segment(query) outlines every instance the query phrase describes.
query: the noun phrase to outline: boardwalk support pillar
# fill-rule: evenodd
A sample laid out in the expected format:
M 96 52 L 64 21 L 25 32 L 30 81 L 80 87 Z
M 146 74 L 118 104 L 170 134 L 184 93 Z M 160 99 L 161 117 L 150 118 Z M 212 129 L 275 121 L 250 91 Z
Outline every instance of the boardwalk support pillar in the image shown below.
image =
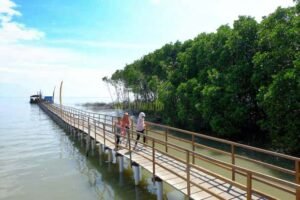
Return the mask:
M 80 131 L 79 130 L 75 128 L 76 132 L 76 139 L 79 140 L 80 140 Z
M 141 169 L 139 165 L 135 162 L 132 163 L 133 174 L 134 172 L 134 177 L 135 185 L 138 185 L 141 179 Z
M 116 155 L 116 151 L 112 150 L 112 163 L 116 164 L 114 163 L 116 163 L 116 158 L 117 160 Z
M 77 132 L 75 128 L 73 127 L 71 127 L 72 133 L 73 133 L 73 137 L 75 140 L 77 136 Z
M 89 135 L 87 135 L 86 138 L 86 150 L 87 152 L 90 148 L 91 139 Z
M 118 153 L 116 153 L 117 161 L 118 159 L 119 171 L 121 173 L 123 173 L 124 169 L 124 159 L 123 155 L 122 155 Z
M 84 133 L 81 131 L 79 132 L 80 136 L 80 142 L 82 148 L 84 145 Z
M 76 139 L 76 132 L 75 128 L 71 126 L 71 130 L 73 138 Z
M 96 143 L 95 139 L 92 139 L 91 143 L 91 147 L 92 151 L 94 151 L 96 144 Z
M 94 153 L 96 152 L 94 152 L 96 144 L 95 138 L 94 140 L 91 136 L 90 138 L 92 139 L 90 139 L 91 151 L 92 156 L 94 156 Z
M 108 155 L 108 161 L 107 162 L 111 163 L 113 158 L 112 157 L 112 150 L 108 148 L 105 148 Z
M 163 200 L 163 182 L 159 177 L 155 177 L 155 183 L 157 198 L 157 200 Z
M 100 142 L 99 147 L 99 155 L 101 156 L 104 152 L 104 144 L 101 144 Z

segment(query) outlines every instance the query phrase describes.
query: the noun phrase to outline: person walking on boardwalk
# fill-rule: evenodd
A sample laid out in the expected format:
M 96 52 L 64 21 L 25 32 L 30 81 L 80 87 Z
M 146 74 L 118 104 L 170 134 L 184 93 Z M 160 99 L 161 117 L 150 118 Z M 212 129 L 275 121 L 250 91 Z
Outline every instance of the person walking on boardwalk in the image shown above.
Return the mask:
M 136 126 L 137 137 L 135 143 L 135 145 L 133 149 L 135 150 L 137 145 L 137 143 L 142 133 L 143 137 L 143 143 L 147 142 L 146 141 L 146 138 L 144 133 L 145 129 L 145 114 L 144 112 L 140 112 L 138 118 Z
M 124 139 L 125 142 L 125 138 L 128 137 L 129 137 L 129 131 L 131 123 L 129 118 L 129 114 L 126 112 L 125 112 L 122 119 L 122 136 Z M 128 145 L 129 141 L 127 138 L 126 146 Z
M 122 129 L 122 123 L 120 115 L 118 118 L 117 116 L 117 122 L 115 124 L 115 128 L 116 144 L 116 150 L 118 150 L 119 146 L 120 140 Z

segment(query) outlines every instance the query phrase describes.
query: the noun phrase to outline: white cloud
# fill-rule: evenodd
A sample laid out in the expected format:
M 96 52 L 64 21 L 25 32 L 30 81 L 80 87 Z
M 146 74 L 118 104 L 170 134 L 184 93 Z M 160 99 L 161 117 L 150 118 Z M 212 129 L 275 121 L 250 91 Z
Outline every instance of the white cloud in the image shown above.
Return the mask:
M 3 22 L 3 20 L 1 25 L 2 25 L 0 29 L 0 44 L 7 43 L 14 43 L 23 40 L 38 40 L 44 37 L 44 33 L 35 29 L 26 27 L 25 25 L 14 22 L 9 21 L 7 22 Z
M 26 27 L 24 24 L 16 23 L 18 22 L 13 21 L 13 17 L 16 16 L 21 16 L 20 12 L 16 10 L 17 6 L 15 3 L 9 0 L 0 0 L 0 44 L 6 43 L 13 43 L 24 40 L 36 40 L 40 39 L 44 37 L 44 33 L 35 29 Z
M 0 15 L 5 16 L 11 17 L 15 15 L 18 16 L 19 16 L 21 15 L 22 14 L 14 9 L 17 7 L 15 3 L 10 0 L 0 0 Z

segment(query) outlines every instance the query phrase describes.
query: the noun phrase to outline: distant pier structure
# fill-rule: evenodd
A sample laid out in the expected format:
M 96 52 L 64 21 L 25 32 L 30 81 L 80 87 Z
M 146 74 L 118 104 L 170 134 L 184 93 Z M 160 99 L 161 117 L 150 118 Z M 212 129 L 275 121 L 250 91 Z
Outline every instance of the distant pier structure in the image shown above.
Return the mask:
M 53 96 L 44 96 L 43 98 L 41 94 L 36 94 L 38 95 L 31 95 L 30 97 L 30 101 L 28 101 L 32 104 L 36 104 L 41 102 L 54 103 Z
M 30 97 L 30 101 L 28 101 L 32 104 L 36 104 L 40 102 L 41 100 L 41 95 L 37 94 L 39 95 L 31 95 Z

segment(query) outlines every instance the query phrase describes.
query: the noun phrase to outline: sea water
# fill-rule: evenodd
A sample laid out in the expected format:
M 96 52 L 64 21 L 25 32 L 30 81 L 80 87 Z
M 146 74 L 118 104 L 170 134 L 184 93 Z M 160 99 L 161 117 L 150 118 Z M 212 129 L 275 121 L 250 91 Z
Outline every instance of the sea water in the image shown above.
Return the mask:
M 17 199 L 28 200 L 41 199 L 45 200 L 62 199 L 78 200 L 85 199 L 156 199 L 155 190 L 150 178 L 146 178 L 140 186 L 135 186 L 130 169 L 127 169 L 122 175 L 118 171 L 118 166 L 115 164 L 107 163 L 105 159 L 96 155 L 87 157 L 83 148 L 77 140 L 73 139 L 69 136 L 35 104 L 29 104 L 28 99 L 22 98 L 14 98 L 0 97 L 0 199 Z M 72 100 L 75 106 L 76 101 Z

